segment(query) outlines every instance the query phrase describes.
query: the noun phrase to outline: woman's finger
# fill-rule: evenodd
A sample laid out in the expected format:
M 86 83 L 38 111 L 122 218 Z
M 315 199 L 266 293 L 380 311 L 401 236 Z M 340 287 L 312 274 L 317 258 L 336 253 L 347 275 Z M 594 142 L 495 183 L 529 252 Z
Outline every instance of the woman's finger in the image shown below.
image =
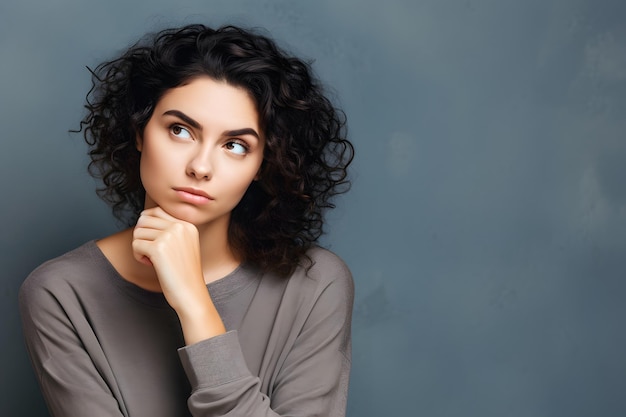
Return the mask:
M 162 207 L 157 206 L 157 207 L 150 208 L 143 211 L 142 211 L 140 215 L 147 215 L 147 216 L 159 218 L 170 221 L 181 221 L 175 217 L 171 215 L 161 208 Z
M 171 225 L 172 221 L 149 214 L 142 214 L 138 219 L 135 227 L 144 228 L 148 228 L 160 230 L 164 230 Z
M 150 241 L 146 240 L 138 239 L 134 239 L 132 242 L 132 247 L 133 257 L 139 262 L 148 265 L 152 265 L 152 263 L 149 256 L 150 252 Z
M 142 227 L 136 227 L 133 231 L 133 241 L 138 239 L 143 240 L 153 241 L 157 239 L 163 233 L 161 229 Z

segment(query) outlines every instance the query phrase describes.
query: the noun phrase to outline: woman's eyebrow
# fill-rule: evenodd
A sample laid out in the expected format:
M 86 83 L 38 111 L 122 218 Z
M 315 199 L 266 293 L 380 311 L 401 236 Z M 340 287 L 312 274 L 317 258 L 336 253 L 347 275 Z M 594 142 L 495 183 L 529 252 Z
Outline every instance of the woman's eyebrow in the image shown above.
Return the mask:
M 253 136 L 260 140 L 260 136 L 259 135 L 254 129 L 250 128 L 244 128 L 240 129 L 229 131 L 224 132 L 223 135 L 231 137 L 236 136 L 252 135 Z
M 178 110 L 168 110 L 163 113 L 163 115 L 171 115 L 179 118 L 192 127 L 199 130 L 203 130 L 201 124 L 190 117 L 188 116 L 184 113 Z
M 174 116 L 180 119 L 192 127 L 198 130 L 202 131 L 202 127 L 200 123 L 195 120 L 184 113 L 178 110 L 168 110 L 163 113 L 163 115 L 169 115 Z M 228 131 L 223 132 L 223 136 L 233 137 L 234 136 L 252 135 L 253 136 L 260 140 L 260 135 L 252 128 L 244 128 Z

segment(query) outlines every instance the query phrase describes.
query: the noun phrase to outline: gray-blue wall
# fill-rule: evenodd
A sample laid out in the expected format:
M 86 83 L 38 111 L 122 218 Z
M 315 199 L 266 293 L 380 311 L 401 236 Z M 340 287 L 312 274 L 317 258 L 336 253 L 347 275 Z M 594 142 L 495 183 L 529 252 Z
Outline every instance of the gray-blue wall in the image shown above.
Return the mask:
M 626 136 L 626 2 L 605 0 L 472 0 L 180 1 L 128 1 L 30 0 L 0 4 L 0 264 L 5 274 L 0 283 L 0 415 L 5 416 L 41 416 L 44 407 L 22 343 L 16 297 L 20 283 L 37 264 L 116 228 L 107 208 L 93 195 L 94 183 L 85 173 L 85 147 L 80 137 L 66 132 L 77 127 L 89 81 L 86 68 L 110 57 L 144 32 L 186 22 L 225 23 L 265 27 L 289 49 L 316 60 L 317 73 L 333 87 L 349 117 L 351 138 L 357 146 L 353 192 L 340 199 L 324 241 L 348 262 L 358 283 L 353 330 L 353 368 L 349 406 L 349 416 L 626 416 Z

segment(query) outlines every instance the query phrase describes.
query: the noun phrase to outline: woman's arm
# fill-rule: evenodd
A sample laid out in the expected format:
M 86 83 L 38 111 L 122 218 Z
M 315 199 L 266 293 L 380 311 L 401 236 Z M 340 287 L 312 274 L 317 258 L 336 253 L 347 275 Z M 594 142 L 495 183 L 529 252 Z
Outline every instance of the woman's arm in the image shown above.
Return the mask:
M 25 340 L 28 352 L 44 397 L 51 415 L 58 417 L 82 417 L 86 416 L 111 417 L 123 417 L 123 404 L 119 404 L 110 388 L 106 383 L 103 376 L 112 377 L 110 369 L 96 369 L 94 362 L 86 350 L 60 301 L 52 290 L 41 284 L 43 271 L 40 269 L 20 287 L 19 302 Z
M 133 253 L 137 261 L 154 267 L 162 292 L 170 305 L 178 315 L 187 345 L 224 333 L 225 327 L 207 291 L 203 274 L 198 230 L 193 224 L 177 219 L 157 207 L 144 210 L 138 220 L 133 232 Z
M 309 295 L 293 294 L 306 304 L 292 314 L 305 314 L 306 318 L 300 328 L 291 330 L 298 333 L 278 373 L 269 398 L 261 392 L 259 379 L 248 370 L 236 332 L 226 333 L 220 317 L 208 294 L 202 275 L 198 232 L 195 226 L 172 217 L 157 207 L 143 212 L 134 231 L 133 249 L 137 260 L 153 265 L 166 298 L 178 315 L 187 346 L 179 350 L 182 363 L 193 389 L 188 404 L 194 417 L 227 416 L 263 417 L 268 416 L 339 417 L 344 415 L 350 364 L 350 326 L 353 297 L 353 282 L 347 267 L 335 255 L 325 257 L 323 265 L 314 265 L 309 272 L 311 276 L 303 279 L 313 279 L 317 284 Z M 276 347 L 276 354 L 280 354 L 284 347 Z
M 294 339 L 284 360 L 281 360 L 274 383 L 269 392 L 270 398 L 261 393 L 259 378 L 251 374 L 246 365 L 240 346 L 237 332 L 230 332 L 180 349 L 179 354 L 193 389 L 188 404 L 194 417 L 215 416 L 248 416 L 252 417 L 281 416 L 311 416 L 339 417 L 345 415 L 350 365 L 350 328 L 354 289 L 350 273 L 342 262 L 335 257 L 332 264 L 320 271 L 314 266 L 311 273 L 332 274 L 332 277 L 320 277 L 317 281 L 318 285 L 312 294 L 303 299 L 307 305 L 297 313 L 306 315 L 303 326 L 291 329 Z M 265 352 L 266 355 L 277 355 L 285 353 L 279 349 L 275 352 Z

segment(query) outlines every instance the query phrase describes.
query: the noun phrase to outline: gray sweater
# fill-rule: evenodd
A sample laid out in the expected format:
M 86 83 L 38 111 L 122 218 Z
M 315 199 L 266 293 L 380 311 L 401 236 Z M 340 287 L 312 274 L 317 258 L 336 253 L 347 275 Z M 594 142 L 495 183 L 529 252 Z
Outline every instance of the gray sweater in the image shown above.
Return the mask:
M 27 348 L 45 399 L 53 417 L 101 417 L 116 416 L 139 417 L 216 416 L 344 416 L 350 366 L 350 329 L 354 290 L 350 272 L 338 257 L 327 250 L 315 248 L 308 253 L 315 263 L 309 271 L 299 267 L 289 279 L 261 273 L 245 263 L 227 276 L 208 285 L 209 292 L 226 326 L 227 333 L 185 347 L 178 318 L 161 293 L 147 291 L 123 279 L 92 241 L 60 257 L 45 263 L 30 274 L 21 287 L 19 300 Z

